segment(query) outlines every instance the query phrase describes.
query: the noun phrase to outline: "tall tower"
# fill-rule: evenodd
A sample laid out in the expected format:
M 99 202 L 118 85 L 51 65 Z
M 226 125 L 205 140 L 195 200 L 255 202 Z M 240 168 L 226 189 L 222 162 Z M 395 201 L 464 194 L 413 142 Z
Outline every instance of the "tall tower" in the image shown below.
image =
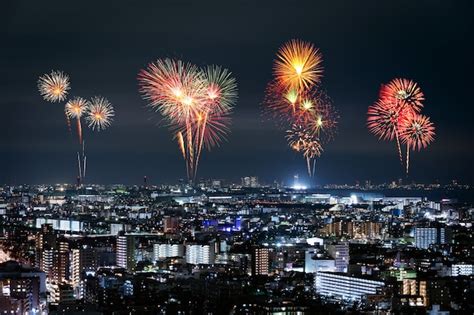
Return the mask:
M 269 273 L 269 249 L 264 247 L 256 247 L 253 249 L 252 256 L 252 275 L 268 275 Z
M 125 232 L 121 231 L 117 236 L 116 247 L 116 262 L 117 266 L 127 269 L 127 271 L 132 272 L 134 271 L 136 265 L 135 256 L 135 238 L 131 235 L 125 235 Z

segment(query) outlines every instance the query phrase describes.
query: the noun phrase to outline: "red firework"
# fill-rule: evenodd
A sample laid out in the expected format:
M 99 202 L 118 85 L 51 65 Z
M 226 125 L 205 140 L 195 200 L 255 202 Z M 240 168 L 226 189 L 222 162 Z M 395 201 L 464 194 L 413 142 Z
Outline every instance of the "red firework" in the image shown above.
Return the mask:
M 370 132 L 379 137 L 379 139 L 390 140 L 398 139 L 399 135 L 398 129 L 400 124 L 409 113 L 406 107 L 398 106 L 396 102 L 391 102 L 388 100 L 379 100 L 369 107 L 368 112 L 367 125 Z
M 417 83 L 411 80 L 407 79 L 399 78 L 395 78 L 387 84 L 383 85 L 380 90 L 380 99 L 386 101 L 399 103 L 400 106 L 407 107 L 416 112 L 420 112 L 421 108 L 423 107 L 424 95 L 421 89 Z
M 415 150 L 420 150 L 427 147 L 430 143 L 434 141 L 435 133 L 435 129 L 434 124 L 430 121 L 429 117 L 419 114 L 409 115 L 401 124 L 400 129 L 400 136 L 402 143 L 407 144 L 410 149 Z

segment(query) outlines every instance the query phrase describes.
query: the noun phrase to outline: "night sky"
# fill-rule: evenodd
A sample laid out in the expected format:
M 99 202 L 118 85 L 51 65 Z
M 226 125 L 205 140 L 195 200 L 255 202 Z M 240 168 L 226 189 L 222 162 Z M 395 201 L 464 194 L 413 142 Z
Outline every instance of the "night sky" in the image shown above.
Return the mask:
M 406 77 L 418 81 L 426 97 L 424 112 L 436 125 L 437 140 L 426 150 L 412 154 L 411 179 L 422 182 L 458 180 L 473 183 L 473 73 L 473 1 L 314 1 L 107 1 L 14 1 L 1 1 L 0 85 L 0 184 L 74 182 L 76 175 L 76 137 L 67 131 L 62 104 L 44 102 L 37 91 L 37 77 L 56 69 L 65 71 L 71 78 L 71 96 L 105 96 L 115 105 L 116 115 L 113 126 L 101 133 L 85 132 L 88 155 L 88 182 L 138 184 L 146 174 L 152 183 L 174 182 L 185 176 L 185 167 L 176 144 L 167 128 L 159 126 L 160 117 L 149 110 L 138 93 L 136 74 L 150 62 L 163 57 L 177 57 L 199 65 L 218 64 L 232 70 L 238 82 L 240 96 L 233 115 L 232 133 L 221 147 L 202 155 L 198 177 L 236 180 L 243 176 L 256 175 L 264 181 L 288 181 L 295 174 L 305 175 L 305 160 L 288 148 L 282 131 L 261 117 L 261 104 L 266 83 L 271 80 L 273 59 L 278 48 L 287 40 L 297 38 L 313 42 L 323 53 L 325 70 L 323 84 L 341 115 L 337 136 L 317 162 L 316 183 L 351 183 L 368 180 L 382 182 L 404 177 L 394 142 L 381 142 L 368 132 L 365 124 L 367 107 L 376 100 L 380 84 L 396 77 Z

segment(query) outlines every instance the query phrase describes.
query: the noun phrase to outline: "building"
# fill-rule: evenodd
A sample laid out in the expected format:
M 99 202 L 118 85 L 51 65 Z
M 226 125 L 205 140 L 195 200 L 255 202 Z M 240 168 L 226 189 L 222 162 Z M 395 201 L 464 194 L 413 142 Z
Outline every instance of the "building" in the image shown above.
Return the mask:
M 335 263 L 335 259 L 326 259 L 323 257 L 318 257 L 318 251 L 315 249 L 310 249 L 305 251 L 305 270 L 304 268 L 305 273 L 315 273 L 321 271 L 335 272 L 336 270 Z
M 46 292 L 45 279 L 45 274 L 39 270 L 20 265 L 18 262 L 12 261 L 8 261 L 0 264 L 0 314 L 33 314 L 44 309 L 45 304 L 41 302 L 40 297 L 41 294 Z
M 349 244 L 345 243 L 340 243 L 342 244 L 336 244 L 328 245 L 327 248 L 329 254 L 335 261 L 336 272 L 347 272 L 349 261 L 350 256 L 349 255 Z
M 415 247 L 423 249 L 429 249 L 430 245 L 437 244 L 445 244 L 447 240 L 445 228 L 441 227 L 416 227 L 414 232 L 415 236 Z
M 360 231 L 360 233 L 364 238 L 371 239 L 376 238 L 380 238 L 381 235 L 382 225 L 380 222 L 361 222 L 359 227 Z
M 260 187 L 258 179 L 258 177 L 254 176 L 248 176 L 250 177 L 245 177 L 241 178 L 242 185 L 243 187 L 252 188 L 256 188 Z
M 153 247 L 153 260 L 156 261 L 161 260 L 165 258 L 176 257 L 184 257 L 184 245 L 182 244 L 154 244 Z
M 263 247 L 256 247 L 253 249 L 252 256 L 252 275 L 268 275 L 269 273 L 270 265 L 269 248 Z
M 163 229 L 164 233 L 175 233 L 178 231 L 179 223 L 179 222 L 177 217 L 165 216 L 162 221 L 163 223 Z
M 136 264 L 135 253 L 135 240 L 134 236 L 130 235 L 126 235 L 122 230 L 117 236 L 116 247 L 116 265 L 120 267 L 124 268 L 131 272 L 135 269 Z
M 385 286 L 383 281 L 354 277 L 340 273 L 322 272 L 316 273 L 315 282 L 316 292 L 321 295 L 347 301 L 358 301 L 362 300 L 364 296 L 377 294 L 381 288 Z
M 214 264 L 215 260 L 215 255 L 214 242 L 211 242 L 207 244 L 186 244 L 186 263 L 191 264 Z
M 474 265 L 472 264 L 453 264 L 451 268 L 451 274 L 453 277 L 462 276 L 469 276 L 474 275 Z

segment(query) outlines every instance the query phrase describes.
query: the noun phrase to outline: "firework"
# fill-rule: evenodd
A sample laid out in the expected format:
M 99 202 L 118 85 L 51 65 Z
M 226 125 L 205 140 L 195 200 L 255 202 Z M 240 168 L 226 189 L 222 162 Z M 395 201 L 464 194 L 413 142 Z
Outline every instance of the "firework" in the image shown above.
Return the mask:
M 77 125 L 77 130 L 79 141 L 79 143 L 82 143 L 82 129 L 81 118 L 82 116 L 86 111 L 88 107 L 89 103 L 84 99 L 80 97 L 77 97 L 73 99 L 68 101 L 65 106 L 65 112 L 69 122 L 70 119 L 76 119 Z
M 274 69 L 275 78 L 279 84 L 286 89 L 293 90 L 302 91 L 309 88 L 320 81 L 323 72 L 322 65 L 322 57 L 317 48 L 315 48 L 313 44 L 299 40 L 291 40 L 281 47 L 277 54 L 277 59 L 275 60 Z
M 81 118 L 84 113 L 86 112 L 88 105 L 88 101 L 80 97 L 76 97 L 73 99 L 68 101 L 65 106 L 65 111 L 66 115 L 70 118 L 77 118 L 75 119 Z
M 400 123 L 403 119 L 406 114 L 406 112 L 395 103 L 383 100 L 379 100 L 369 107 L 368 112 L 367 126 L 372 133 L 377 136 L 381 139 L 388 140 L 392 140 L 399 137 L 398 127 Z
M 51 102 L 59 102 L 65 100 L 67 95 L 70 88 L 69 77 L 61 71 L 53 71 L 49 74 L 45 74 L 38 79 L 38 89 L 44 100 Z
M 407 176 L 409 171 L 410 150 L 419 150 L 425 147 L 434 140 L 434 127 L 429 118 L 420 114 L 420 112 L 423 107 L 424 95 L 417 83 L 411 80 L 396 78 L 381 87 L 379 95 L 380 99 L 373 105 L 369 107 L 367 124 L 370 131 L 381 139 L 390 140 L 396 140 L 400 161 L 403 165 L 403 158 L 402 149 L 400 143 L 406 144 L 406 158 L 405 162 Z
M 232 109 L 237 99 L 237 86 L 235 78 L 233 78 L 231 72 L 216 65 L 211 65 L 202 70 L 202 75 L 205 80 L 207 101 L 208 104 L 209 112 L 216 113 L 228 112 Z
M 427 147 L 434 140 L 435 132 L 435 128 L 433 124 L 428 117 L 420 114 L 413 114 L 415 115 L 410 115 L 402 122 L 400 130 L 400 136 L 402 143 L 406 143 L 413 150 L 420 150 Z
M 395 140 L 396 141 L 400 162 L 403 164 L 402 152 L 400 144 L 399 125 L 401 121 L 403 121 L 408 113 L 405 107 L 398 106 L 398 103 L 387 100 L 379 100 L 369 107 L 368 112 L 367 125 L 369 130 L 380 139 L 389 140 Z
M 406 106 L 410 109 L 416 112 L 420 112 L 421 108 L 423 107 L 424 95 L 417 83 L 411 80 L 405 79 L 396 78 L 391 81 L 387 84 L 382 86 L 380 90 L 380 99 L 398 103 L 402 106 Z
M 113 119 L 114 114 L 114 110 L 112 106 L 108 100 L 102 97 L 93 97 L 90 102 L 89 107 L 87 111 L 86 118 L 88 125 L 92 130 L 96 130 L 98 131 L 103 130 L 110 126 Z
M 198 113 L 206 110 L 208 105 L 206 83 L 201 71 L 194 65 L 177 60 L 167 59 L 160 59 L 153 63 L 149 64 L 148 68 L 140 72 L 138 78 L 140 86 L 140 91 L 144 99 L 148 101 L 150 106 L 161 113 L 169 122 L 178 124 L 187 123 Z
M 299 124 L 292 124 L 291 128 L 286 132 L 287 134 L 286 138 L 290 147 L 297 152 L 301 152 L 306 160 L 307 162 L 308 174 L 310 177 L 314 176 L 314 162 L 315 158 L 320 156 L 323 150 L 320 140 L 315 135 L 312 131 L 303 125 Z
M 322 144 L 329 142 L 333 138 L 337 125 L 338 116 L 329 97 L 319 83 L 323 73 L 321 53 L 313 44 L 299 40 L 291 40 L 283 45 L 278 52 L 274 65 L 274 80 L 267 85 L 264 102 L 264 114 L 274 120 L 286 130 L 286 137 L 291 148 L 303 155 L 307 162 L 309 177 L 314 176 L 315 160 L 323 151 Z
M 286 129 L 289 121 L 293 121 L 293 114 L 295 113 L 301 97 L 298 92 L 294 89 L 286 90 L 282 90 L 281 87 L 277 81 L 273 81 L 267 84 L 265 93 L 265 97 L 263 103 L 265 105 L 264 110 L 264 116 L 277 123 L 278 126 L 282 127 L 282 129 Z
M 217 66 L 209 66 L 203 69 L 199 69 L 194 65 L 177 60 L 167 59 L 159 59 L 140 72 L 138 78 L 142 97 L 149 102 L 149 105 L 161 114 L 175 135 L 181 152 L 186 163 L 188 179 L 193 180 L 195 179 L 203 145 L 209 149 L 219 144 L 225 137 L 229 130 L 230 114 L 237 98 L 237 88 L 236 81 L 228 70 Z
M 435 128 L 433 124 L 428 117 L 424 116 L 420 114 L 412 114 L 407 117 L 401 124 L 400 131 L 400 136 L 402 143 L 406 143 L 406 174 L 410 173 L 409 172 L 410 158 L 409 150 L 420 150 L 427 147 L 430 143 L 434 141 L 435 133 Z

